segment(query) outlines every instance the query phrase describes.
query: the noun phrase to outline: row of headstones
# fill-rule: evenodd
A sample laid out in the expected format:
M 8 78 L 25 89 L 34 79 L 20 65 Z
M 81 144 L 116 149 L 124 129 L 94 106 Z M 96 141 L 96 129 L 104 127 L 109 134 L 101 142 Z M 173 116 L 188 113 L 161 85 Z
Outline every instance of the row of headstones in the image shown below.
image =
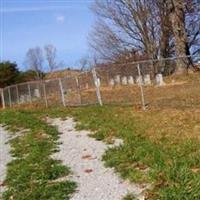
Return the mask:
M 26 94 L 20 95 L 19 99 L 19 103 L 23 103 L 21 104 L 25 103 L 30 102 L 32 98 L 40 98 L 41 97 L 39 89 L 34 89 L 33 94 L 33 95 L 31 98 L 30 95 Z
M 133 77 L 134 76 L 124 76 L 120 77 L 120 75 L 116 75 L 115 77 L 110 79 L 109 84 L 111 86 L 118 85 L 122 84 L 120 85 L 135 85 L 133 84 L 142 85 L 140 84 L 147 85 L 151 85 L 152 83 L 151 78 L 149 74 L 147 74 L 143 76 L 136 76 L 135 80 Z M 155 82 L 156 80 L 156 85 L 164 85 L 164 83 L 162 74 L 157 74 L 156 77 Z
M 136 76 L 135 80 L 133 77 L 134 76 L 124 76 L 120 77 L 120 75 L 117 75 L 110 79 L 109 84 L 110 86 L 119 85 L 135 85 L 133 84 L 141 85 L 139 84 L 147 85 L 151 85 L 152 83 L 151 79 L 149 74 L 142 76 Z M 31 97 L 29 95 L 25 94 L 24 95 L 20 95 L 19 100 L 20 103 L 24 103 L 29 102 L 31 101 Z M 163 78 L 162 74 L 157 74 L 156 77 L 155 82 L 156 80 L 156 85 L 157 85 L 161 86 L 165 84 L 163 80 Z M 40 98 L 41 96 L 39 89 L 34 89 L 33 95 L 32 98 Z M 95 83 L 96 86 L 100 86 L 101 85 L 99 77 Z M 86 86 L 87 90 L 89 87 L 89 86 L 87 83 Z

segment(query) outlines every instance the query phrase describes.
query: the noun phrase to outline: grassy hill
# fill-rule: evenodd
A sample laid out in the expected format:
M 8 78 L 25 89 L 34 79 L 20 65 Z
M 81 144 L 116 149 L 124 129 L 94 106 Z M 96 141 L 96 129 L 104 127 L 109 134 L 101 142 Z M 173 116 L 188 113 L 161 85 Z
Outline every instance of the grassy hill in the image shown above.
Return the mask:
M 75 76 L 79 75 L 81 72 L 82 71 L 78 70 L 64 69 L 66 70 L 61 70 L 53 72 L 46 74 L 45 78 L 46 80 L 51 79 L 62 78 L 66 77 Z

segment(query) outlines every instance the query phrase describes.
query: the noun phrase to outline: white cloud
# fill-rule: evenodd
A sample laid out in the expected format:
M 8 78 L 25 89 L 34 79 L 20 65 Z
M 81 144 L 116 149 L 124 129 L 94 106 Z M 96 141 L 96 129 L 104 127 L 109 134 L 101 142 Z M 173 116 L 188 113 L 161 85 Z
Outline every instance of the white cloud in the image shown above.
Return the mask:
M 56 20 L 57 22 L 62 24 L 62 22 L 63 24 L 65 20 L 65 16 L 63 15 L 58 15 L 57 17 L 56 15 Z

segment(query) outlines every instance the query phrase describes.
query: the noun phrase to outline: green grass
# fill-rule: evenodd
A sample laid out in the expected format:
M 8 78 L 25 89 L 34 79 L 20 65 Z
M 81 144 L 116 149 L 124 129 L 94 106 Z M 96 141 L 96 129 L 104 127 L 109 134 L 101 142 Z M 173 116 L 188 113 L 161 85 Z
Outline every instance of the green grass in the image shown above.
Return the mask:
M 70 175 L 70 170 L 66 167 L 61 164 L 59 160 L 54 160 L 50 157 L 53 153 L 57 151 L 57 141 L 59 134 L 57 130 L 53 127 L 48 125 L 36 115 L 34 115 L 30 112 L 24 111 L 6 111 L 0 112 L 0 123 L 8 126 L 11 131 L 16 131 L 22 129 L 27 129 L 26 133 L 21 136 L 17 137 L 10 142 L 12 149 L 12 154 L 15 159 L 8 165 L 7 175 L 5 183 L 7 187 L 7 191 L 3 195 L 3 200 L 11 200 L 9 199 L 18 200 L 65 200 L 69 199 L 71 194 L 75 191 L 76 187 L 76 183 L 69 181 L 59 182 L 54 180 L 66 176 Z
M 39 194 L 41 198 L 35 196 L 28 199 L 64 199 L 62 195 L 67 194 L 63 189 L 69 188 L 61 185 L 50 190 L 48 188 L 47 180 L 61 176 L 67 172 L 61 167 L 56 167 L 51 170 L 44 167 L 50 165 L 49 156 L 56 148 L 55 140 L 57 140 L 58 134 L 54 128 L 46 125 L 41 119 L 47 116 L 65 118 L 72 115 L 77 122 L 77 129 L 83 129 L 92 130 L 95 134 L 91 136 L 109 143 L 115 138 L 123 138 L 124 144 L 118 147 L 112 148 L 107 150 L 103 158 L 107 167 L 114 167 L 115 171 L 122 177 L 132 182 L 141 184 L 148 183 L 152 185 L 152 189 L 146 191 L 146 199 L 155 200 L 200 200 L 200 152 L 199 129 L 200 115 L 198 110 L 178 110 L 174 109 L 162 110 L 153 110 L 145 112 L 136 111 L 131 107 L 103 106 L 105 107 L 92 106 L 90 107 L 66 109 L 61 108 L 36 111 L 7 112 L 0 114 L 0 118 L 4 119 L 4 123 L 12 125 L 14 127 L 23 121 L 22 126 L 31 130 L 27 137 L 16 140 L 12 143 L 15 153 L 19 158 L 19 160 L 13 161 L 9 167 L 7 181 L 9 189 L 5 196 L 5 199 L 12 195 L 17 191 L 18 199 L 27 199 L 21 193 L 26 188 L 30 191 L 30 184 L 33 189 L 31 190 L 33 195 Z M 38 141 L 38 133 L 46 133 L 50 138 Z M 24 184 L 16 186 L 17 177 Z M 43 193 L 50 195 L 56 195 L 51 198 L 47 196 L 43 197 Z M 125 199 L 134 199 L 133 195 L 128 195 Z M 39 159 L 35 160 L 40 151 L 44 156 L 39 154 Z M 38 169 L 34 167 L 35 163 L 39 163 Z M 30 152 L 31 156 L 27 156 L 27 152 Z M 28 174 L 23 175 L 26 171 L 28 171 Z M 45 161 L 42 159 L 45 155 Z M 27 170 L 21 170 L 22 167 Z M 74 188 L 72 183 L 72 192 Z M 38 184 L 36 188 L 34 184 Z M 44 180 L 44 182 L 39 181 Z M 51 191 L 56 190 L 56 192 Z
M 122 199 L 124 200 L 135 200 L 137 199 L 133 196 L 135 195 L 129 194 Z
M 187 119 L 188 111 L 168 110 L 166 115 L 162 119 L 161 111 L 149 111 L 145 113 L 135 111 L 130 107 L 111 107 L 106 106 L 101 108 L 96 106 L 83 108 L 60 110 L 49 110 L 47 113 L 52 116 L 60 116 L 64 117 L 68 115 L 73 116 L 79 123 L 77 129 L 89 129 L 95 132 L 94 137 L 99 140 L 110 141 L 114 138 L 120 138 L 124 140 L 124 144 L 120 146 L 108 150 L 103 157 L 107 167 L 114 167 L 116 172 L 120 174 L 125 179 L 138 183 L 149 183 L 154 188 L 146 192 L 146 199 L 163 200 L 200 200 L 200 141 L 196 137 L 196 133 L 192 136 L 193 131 L 192 127 L 198 125 L 199 116 L 196 118 Z M 176 123 L 172 121 L 172 116 L 175 116 Z M 127 199 L 133 198 L 132 196 L 128 196 Z M 191 126 L 185 127 L 185 123 Z M 191 111 L 194 117 L 194 111 Z M 150 134 L 147 130 L 151 130 Z M 163 124 L 162 120 L 166 121 Z M 183 126 L 184 130 L 181 130 Z

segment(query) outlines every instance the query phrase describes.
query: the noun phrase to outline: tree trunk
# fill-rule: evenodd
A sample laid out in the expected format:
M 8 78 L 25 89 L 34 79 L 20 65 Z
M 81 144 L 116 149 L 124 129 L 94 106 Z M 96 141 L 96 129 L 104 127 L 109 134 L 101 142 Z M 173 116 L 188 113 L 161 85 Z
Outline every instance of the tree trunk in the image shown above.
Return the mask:
M 184 14 L 184 4 L 183 0 L 169 0 L 170 12 L 170 20 L 172 24 L 175 41 L 175 46 L 176 56 L 182 58 L 178 58 L 176 62 L 176 74 L 181 74 L 186 73 L 188 68 L 189 62 L 188 58 L 186 58 L 187 54 L 187 35 L 186 35 L 184 19 L 185 19 Z

